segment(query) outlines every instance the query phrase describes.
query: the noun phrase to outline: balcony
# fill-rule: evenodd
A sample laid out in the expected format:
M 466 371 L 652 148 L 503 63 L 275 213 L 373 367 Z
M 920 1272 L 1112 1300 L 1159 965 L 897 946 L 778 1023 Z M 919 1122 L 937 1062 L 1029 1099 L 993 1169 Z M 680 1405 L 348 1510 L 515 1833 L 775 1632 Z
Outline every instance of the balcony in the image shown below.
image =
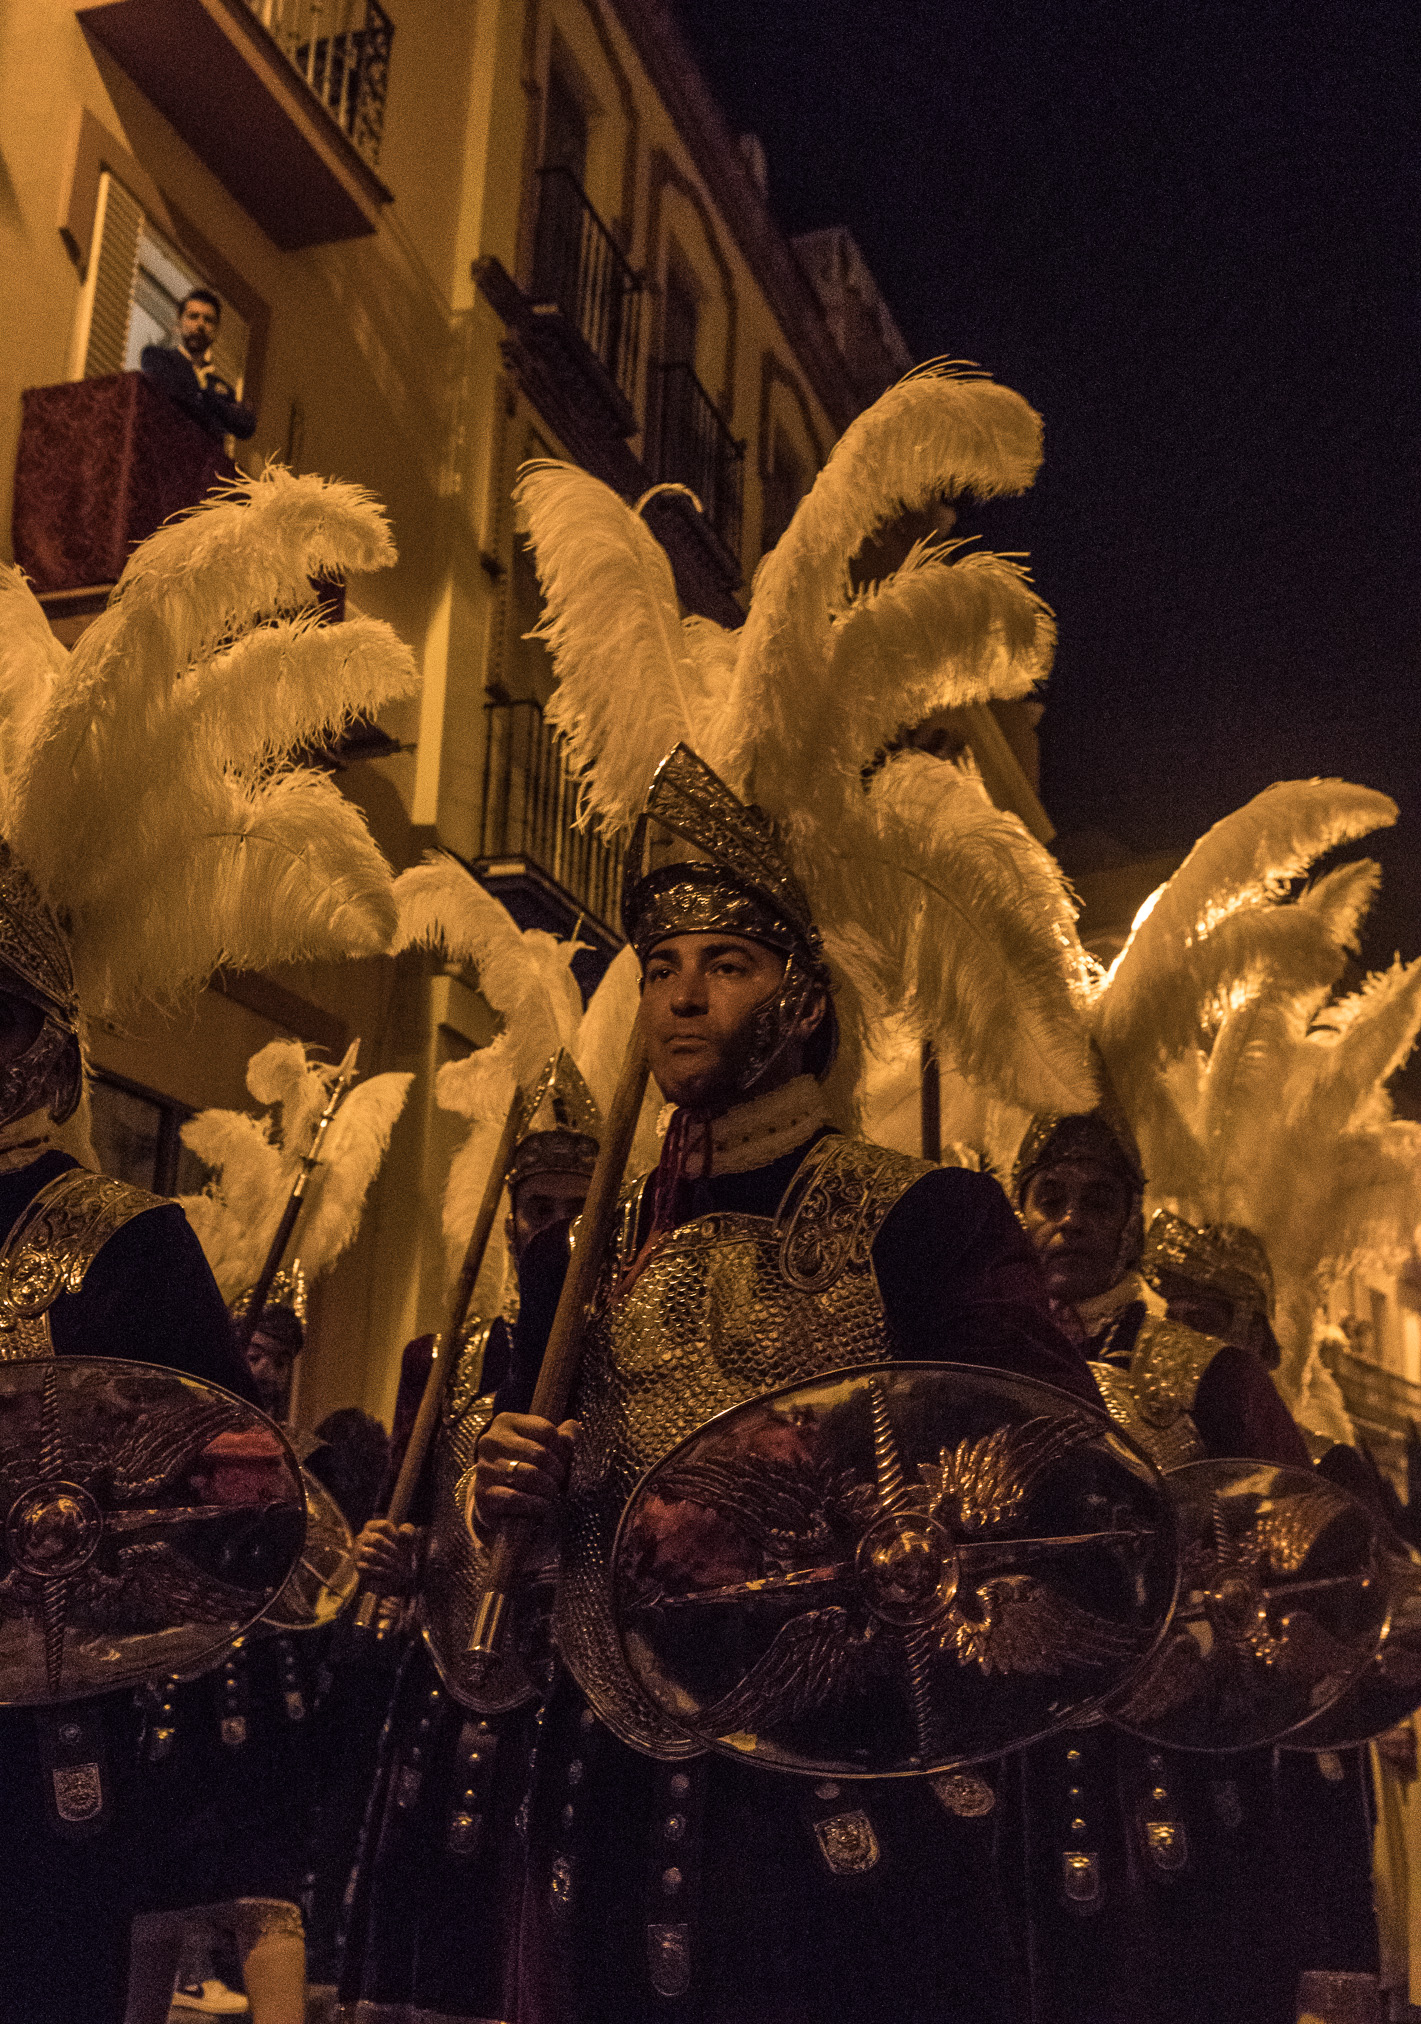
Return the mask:
M 651 471 L 655 481 L 682 483 L 697 495 L 703 511 L 696 524 L 714 543 L 728 588 L 741 582 L 740 555 L 745 446 L 737 440 L 688 363 L 664 363 L 651 368 Z M 676 502 L 660 502 L 662 511 Z
M 179 409 L 140 372 L 131 372 L 25 390 L 13 496 L 13 552 L 52 619 L 80 619 L 101 610 L 133 547 L 174 513 L 195 505 L 215 483 L 237 475 L 222 446 Z
M 377 0 L 91 0 L 76 11 L 85 32 L 113 58 L 280 249 L 290 250 L 374 233 L 390 193 L 376 174 L 394 27 Z
M 307 86 L 372 170 L 378 167 L 394 24 L 375 0 L 245 0 L 250 12 L 259 20 Z
M 535 314 L 544 319 L 550 335 L 574 336 L 594 358 L 612 389 L 625 405 L 626 434 L 633 433 L 637 421 L 631 405 L 635 389 L 639 324 L 640 284 L 612 236 L 567 168 L 542 170 L 530 300 Z
M 537 702 L 519 701 L 488 704 L 480 855 L 473 868 L 482 883 L 502 901 L 522 928 L 540 928 L 566 938 L 576 929 L 579 939 L 592 946 L 575 960 L 574 969 L 585 991 L 592 989 L 623 940 L 618 930 L 623 850 L 591 829 L 576 827 L 578 788 L 565 766 L 560 738 L 546 723 Z
M 474 272 L 482 292 L 517 336 L 523 369 L 544 383 L 548 397 L 575 412 L 573 426 L 624 439 L 638 428 L 634 404 L 639 348 L 641 283 L 570 170 L 552 167 L 541 172 L 532 272 L 527 291 L 518 288 L 496 259 L 481 260 Z

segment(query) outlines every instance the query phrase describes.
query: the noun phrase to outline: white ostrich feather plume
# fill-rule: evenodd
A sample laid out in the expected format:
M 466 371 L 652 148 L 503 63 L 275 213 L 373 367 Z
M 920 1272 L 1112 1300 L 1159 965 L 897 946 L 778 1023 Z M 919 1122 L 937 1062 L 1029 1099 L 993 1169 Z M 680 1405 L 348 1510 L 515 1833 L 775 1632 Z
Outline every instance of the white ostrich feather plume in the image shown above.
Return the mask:
M 1363 1265 L 1393 1267 L 1409 1250 L 1421 1207 L 1421 1128 L 1393 1118 L 1385 1087 L 1421 1031 L 1421 964 L 1397 965 L 1339 1001 L 1332 996 L 1379 882 L 1370 860 L 1341 865 L 1299 891 L 1297 881 L 1322 852 L 1395 819 L 1387 797 L 1341 781 L 1305 781 L 1277 784 L 1212 829 L 1140 917 L 1126 949 L 1095 993 L 1090 1016 L 1108 1070 L 1137 1137 L 1150 1181 L 1150 1200 L 1196 1222 L 1238 1222 L 1252 1230 L 1267 1247 L 1277 1290 L 1277 1332 L 1284 1351 L 1283 1382 L 1296 1400 L 1317 1391 L 1309 1362 L 1318 1307 L 1335 1276 Z
M 609 1113 L 640 1001 L 640 967 L 634 950 L 627 946 L 617 953 L 591 997 L 571 1045 L 571 1053 L 604 1119 Z M 659 1159 L 660 1135 L 657 1127 L 662 1103 L 653 1085 L 648 1086 L 627 1166 L 628 1177 L 648 1171 Z
M 338 958 L 384 951 L 395 926 L 390 872 L 357 810 L 324 774 L 291 763 L 289 754 L 415 688 L 414 659 L 386 624 L 360 616 L 327 628 L 312 623 L 310 577 L 387 567 L 395 555 L 382 513 L 360 489 L 274 469 L 159 530 L 134 552 L 109 605 L 67 657 L 43 636 L 44 615 L 12 574 L 0 602 L 5 644 L 0 660 L 0 804 L 6 836 L 71 935 L 80 997 L 88 1016 L 122 1022 L 143 1001 L 171 1006 L 192 995 L 219 966 L 258 967 L 277 961 Z
M 1041 460 L 1041 421 L 1019 396 L 970 369 L 933 364 L 899 383 L 849 426 L 778 544 L 757 571 L 726 714 L 736 731 L 738 763 L 724 762 L 730 784 L 779 814 L 757 763 L 778 751 L 783 720 L 788 723 L 797 689 L 821 684 L 830 655 L 834 615 L 850 604 L 848 565 L 860 548 L 892 518 L 967 489 L 983 497 L 1023 491 L 1032 483 Z M 817 695 L 805 699 L 814 714 Z
M 1222 936 L 1233 915 L 1246 909 L 1262 920 L 1261 910 L 1283 898 L 1292 883 L 1329 849 L 1396 821 L 1397 806 L 1384 795 L 1334 779 L 1276 783 L 1210 829 L 1138 919 L 1107 980 L 1096 1022 L 1096 1037 L 1114 1078 L 1138 1035 L 1153 1045 L 1157 1036 L 1181 1031 L 1171 1005 L 1193 1001 L 1236 967 L 1236 954 L 1224 953 L 1216 966 L 1208 944 Z M 1355 939 L 1356 919 L 1335 923 L 1342 948 Z
M 332 1085 L 335 1070 L 312 1059 L 299 1041 L 272 1041 L 248 1062 L 247 1086 L 267 1115 L 219 1109 L 203 1110 L 182 1126 L 182 1141 L 212 1172 L 202 1192 L 178 1197 L 228 1302 L 252 1286 L 263 1264 Z M 410 1074 L 387 1072 L 349 1089 L 327 1131 L 293 1236 L 289 1255 L 299 1256 L 309 1283 L 321 1277 L 355 1238 L 369 1192 L 413 1080 Z
M 469 1128 L 451 1163 L 441 1207 L 447 1274 L 451 1284 L 460 1269 L 510 1106 L 520 1091 L 526 1094 L 559 1048 L 573 1049 L 583 1019 L 582 998 L 570 965 L 580 945 L 539 931 L 520 929 L 507 911 L 456 858 L 432 852 L 421 865 L 401 874 L 394 885 L 399 914 L 397 946 L 432 948 L 475 970 L 480 991 L 503 1024 L 490 1044 L 442 1066 L 435 1080 L 438 1106 L 468 1120 Z M 501 1224 L 496 1224 L 474 1293 L 474 1310 L 486 1316 L 499 1312 L 510 1268 Z
M 879 988 L 887 1001 L 907 1008 L 920 1035 L 939 1036 L 960 1073 L 1028 1111 L 1088 1109 L 1097 1096 L 1075 991 L 1080 955 L 1069 897 L 1054 862 L 1016 817 L 993 806 L 973 769 L 911 751 L 896 755 L 880 770 L 867 795 L 873 838 L 855 838 L 853 851 L 821 858 L 810 896 L 825 895 L 825 914 L 878 922 Z
M 980 496 L 1023 489 L 1040 463 L 1040 421 L 1020 397 L 971 372 L 932 367 L 902 382 L 851 425 L 754 581 L 746 623 L 734 632 L 680 613 L 667 557 L 639 518 L 599 482 L 561 465 L 527 466 L 516 496 L 547 604 L 541 626 L 559 680 L 547 714 L 562 732 L 590 814 L 611 830 L 631 824 L 667 751 L 683 740 L 735 790 L 768 812 L 809 895 L 833 965 L 843 1053 L 828 1090 L 834 1115 L 851 1122 L 865 1039 L 859 997 L 865 985 L 891 1010 L 912 1007 L 923 1030 L 950 1026 L 954 1055 L 969 1074 L 993 1079 L 1012 1100 L 1041 1108 L 1090 1103 L 1094 1093 L 1074 1001 L 1083 965 L 1065 881 L 1042 849 L 952 768 L 924 757 L 888 763 L 867 792 L 863 780 L 898 734 L 938 710 L 1023 695 L 1047 672 L 1056 636 L 1051 615 L 1014 559 L 962 552 L 961 544 L 919 543 L 891 577 L 855 594 L 849 566 L 867 539 L 893 518 L 968 487 Z
M 560 682 L 546 714 L 565 736 L 573 773 L 597 768 L 587 791 L 608 827 L 630 826 L 639 812 L 657 765 L 678 741 L 698 735 L 706 709 L 706 691 L 695 647 L 709 644 L 705 630 L 685 631 L 668 556 L 649 528 L 610 488 L 574 466 L 537 461 L 524 467 L 514 493 L 517 526 L 533 540 L 547 611 L 535 634 L 547 643 Z
M 440 948 L 453 961 L 474 967 L 481 992 L 503 1023 L 497 1059 L 506 1063 L 511 1084 L 527 1089 L 557 1048 L 569 1045 L 582 1015 L 582 998 L 570 966 L 580 944 L 536 930 L 521 930 L 503 906 L 454 857 L 431 852 L 422 864 L 399 875 L 394 885 L 400 923 L 395 946 Z M 475 1116 L 461 1104 L 447 1106 Z
M 44 611 L 18 568 L 0 567 L 0 833 L 10 836 L 14 823 L 14 798 L 26 756 L 55 689 L 67 670 L 70 655 L 54 635 Z

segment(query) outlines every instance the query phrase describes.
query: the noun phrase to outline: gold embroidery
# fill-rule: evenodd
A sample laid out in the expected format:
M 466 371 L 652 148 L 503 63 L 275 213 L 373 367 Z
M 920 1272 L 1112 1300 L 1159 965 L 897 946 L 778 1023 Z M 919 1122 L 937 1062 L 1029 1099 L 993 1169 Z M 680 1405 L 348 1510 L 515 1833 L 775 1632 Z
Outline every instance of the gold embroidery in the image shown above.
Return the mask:
M 110 1177 L 75 1168 L 64 1173 L 40 1189 L 11 1230 L 0 1258 L 0 1361 L 27 1360 L 54 1354 L 48 1312 L 59 1295 L 77 1293 L 102 1246 L 132 1218 L 162 1204 L 162 1198 Z

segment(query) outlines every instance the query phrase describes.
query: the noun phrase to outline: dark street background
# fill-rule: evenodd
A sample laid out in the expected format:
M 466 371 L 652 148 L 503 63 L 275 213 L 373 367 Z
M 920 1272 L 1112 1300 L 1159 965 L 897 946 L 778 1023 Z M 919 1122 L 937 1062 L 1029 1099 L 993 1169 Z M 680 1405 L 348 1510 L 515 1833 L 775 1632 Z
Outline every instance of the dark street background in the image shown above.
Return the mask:
M 1062 637 L 1042 731 L 1045 803 L 1064 836 L 1103 830 L 1134 852 L 1185 846 L 1211 822 L 1278 777 L 1338 773 L 1389 791 L 1403 805 L 1400 825 L 1377 849 L 1388 877 L 1364 953 L 1372 965 L 1421 952 L 1421 754 L 1413 728 L 1421 616 L 1416 580 L 1418 221 L 1421 217 L 1421 10 L 1380 0 L 950 0 L 938 7 L 893 0 L 676 0 L 676 13 L 734 129 L 758 133 L 768 152 L 771 207 L 790 233 L 843 222 L 859 243 L 916 357 L 971 358 L 1023 393 L 1045 416 L 1047 463 L 1033 495 L 971 519 L 993 546 L 1027 548 Z

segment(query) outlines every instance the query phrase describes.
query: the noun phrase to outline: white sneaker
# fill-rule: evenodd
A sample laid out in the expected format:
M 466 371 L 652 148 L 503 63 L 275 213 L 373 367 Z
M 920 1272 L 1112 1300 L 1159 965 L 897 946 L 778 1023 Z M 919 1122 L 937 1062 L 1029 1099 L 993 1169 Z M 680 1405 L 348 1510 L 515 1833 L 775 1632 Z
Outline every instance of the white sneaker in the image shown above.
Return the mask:
M 232 1990 L 217 1978 L 208 1978 L 199 1983 L 179 1985 L 171 1998 L 171 2009 L 176 2012 L 209 2016 L 235 2016 L 248 2014 L 249 2004 L 245 1994 Z

